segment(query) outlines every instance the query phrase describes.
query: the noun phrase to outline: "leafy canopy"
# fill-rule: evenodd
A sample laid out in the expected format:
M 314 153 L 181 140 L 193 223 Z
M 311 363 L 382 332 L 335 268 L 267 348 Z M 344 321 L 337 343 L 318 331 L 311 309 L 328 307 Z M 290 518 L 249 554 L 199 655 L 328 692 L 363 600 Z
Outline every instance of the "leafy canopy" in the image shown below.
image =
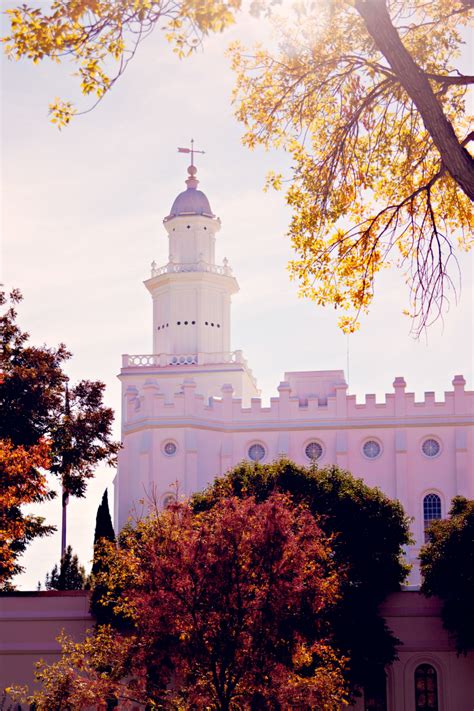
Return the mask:
M 255 497 L 257 501 L 264 501 L 276 492 L 284 493 L 297 506 L 304 504 L 317 519 L 322 529 L 332 542 L 336 567 L 346 572 L 341 584 L 341 593 L 335 606 L 327 610 L 327 621 L 333 632 L 335 645 L 348 660 L 344 674 L 352 691 L 370 687 L 372 681 L 383 674 L 384 667 L 396 658 L 396 640 L 377 611 L 379 606 L 388 594 L 399 589 L 409 569 L 403 561 L 403 547 L 410 543 L 409 522 L 400 504 L 389 499 L 379 490 L 368 486 L 361 480 L 335 466 L 320 469 L 299 467 L 290 461 L 283 460 L 267 465 L 243 463 L 215 482 L 208 490 L 192 497 L 196 511 L 209 510 L 218 502 L 230 496 Z
M 448 519 L 433 522 L 428 531 L 428 543 L 420 551 L 421 570 L 423 578 L 421 590 L 427 596 L 435 595 L 443 601 L 442 614 L 444 625 L 455 638 L 458 652 L 463 653 L 474 649 L 474 618 L 472 605 L 474 598 L 474 501 L 460 496 L 453 499 Z
M 55 494 L 47 486 L 46 470 L 55 475 L 63 487 L 63 506 L 69 494 L 80 497 L 85 495 L 88 480 L 93 477 L 96 465 L 101 462 L 113 465 L 120 445 L 111 439 L 113 412 L 103 404 L 104 384 L 98 381 L 83 380 L 70 388 L 66 397 L 68 379 L 63 369 L 65 363 L 71 356 L 62 343 L 56 348 L 32 346 L 28 343 L 29 336 L 17 325 L 15 307 L 22 297 L 15 289 L 8 298 L 4 291 L 0 292 L 0 303 L 5 309 L 0 315 L 0 411 L 6 415 L 0 418 L 0 466 L 2 477 L 0 488 L 0 507 L 2 519 L 0 573 L 0 584 L 5 583 L 14 574 L 23 570 L 17 560 L 31 539 L 53 532 L 55 527 L 45 525 L 41 517 L 24 513 L 22 506 L 29 503 L 36 503 L 53 498 Z
M 150 35 L 156 27 L 160 26 L 179 57 L 184 57 L 197 48 L 208 33 L 221 31 L 234 21 L 234 13 L 240 5 L 240 0 L 182 0 L 170 3 L 165 0 L 54 0 L 47 11 L 22 5 L 6 11 L 10 18 L 11 32 L 3 40 L 7 54 L 10 58 L 19 59 L 25 57 L 37 63 L 47 56 L 58 63 L 67 58 L 77 64 L 81 90 L 84 95 L 95 95 L 97 104 L 121 75 L 134 55 L 141 41 Z M 71 102 L 57 99 L 49 106 L 53 122 L 60 128 L 68 124 L 76 110 Z
M 383 268 L 395 265 L 403 270 L 409 289 L 408 310 L 417 333 L 443 312 L 451 291 L 457 289 L 452 275 L 457 251 L 471 248 L 473 220 L 469 199 L 474 199 L 474 161 L 469 151 L 474 137 L 465 108 L 466 89 L 474 80 L 460 71 L 459 53 L 473 0 L 304 0 L 295 5 L 296 20 L 285 17 L 277 23 L 279 42 L 277 50 L 258 48 L 252 56 L 239 43 L 232 48 L 232 61 L 238 77 L 234 97 L 237 117 L 246 126 L 245 145 L 280 146 L 291 154 L 293 163 L 286 198 L 294 213 L 289 232 L 296 255 L 290 263 L 290 274 L 299 281 L 301 294 L 321 305 L 331 305 L 345 312 L 339 321 L 343 330 L 352 331 L 358 326 L 359 313 L 367 311 L 373 299 L 376 277 Z M 208 33 L 226 29 L 240 9 L 242 0 L 180 0 L 172 5 L 161 0 L 54 0 L 47 11 L 23 5 L 7 11 L 11 22 L 10 34 L 3 38 L 8 56 L 17 59 L 25 57 L 36 63 L 47 56 L 58 62 L 68 58 L 77 65 L 83 95 L 95 95 L 98 101 L 109 91 L 134 55 L 141 41 L 159 26 L 181 58 L 196 49 Z M 57 99 L 50 107 L 53 121 L 60 127 L 68 124 L 76 109 L 70 102 Z M 252 0 L 251 12 L 270 14 L 276 0 Z M 268 184 L 281 189 L 283 175 L 270 175 Z
M 92 699 L 106 699 L 124 709 L 143 704 L 148 708 L 228 710 L 238 708 L 288 709 L 292 705 L 331 710 L 347 703 L 342 672 L 343 660 L 333 650 L 330 631 L 325 622 L 325 611 L 337 601 L 342 573 L 335 570 L 329 539 L 323 534 L 316 521 L 304 506 L 294 507 L 283 494 L 275 494 L 260 502 L 247 498 L 228 497 L 216 503 L 212 510 L 196 513 L 189 504 L 176 503 L 123 531 L 118 547 L 108 541 L 109 564 L 102 574 L 109 600 L 122 624 L 102 625 L 82 645 L 64 639 L 62 660 L 51 666 L 41 665 L 39 675 L 43 689 L 27 700 L 38 708 L 89 708 Z
M 0 588 L 7 589 L 11 587 L 10 580 L 14 575 L 22 571 L 17 559 L 24 551 L 29 541 L 53 532 L 54 528 L 44 523 L 44 518 L 33 514 L 25 514 L 22 509 L 24 505 L 41 502 L 51 498 L 52 494 L 48 487 L 45 470 L 50 466 L 50 446 L 48 441 L 42 439 L 36 444 L 26 448 L 22 446 L 14 446 L 9 439 L 0 439 Z
M 416 331 L 422 328 L 442 312 L 452 283 L 450 273 L 457 246 L 463 250 L 471 247 L 473 221 L 469 198 L 474 198 L 474 161 L 466 148 L 473 139 L 465 104 L 467 87 L 474 77 L 461 75 L 458 65 L 462 29 L 468 20 L 468 2 L 445 0 L 331 0 L 299 4 L 296 22 L 281 22 L 278 28 L 279 46 L 276 51 L 260 48 L 250 54 L 238 43 L 231 50 L 237 81 L 234 97 L 237 117 L 246 126 L 245 145 L 281 146 L 292 155 L 292 169 L 286 198 L 293 212 L 289 233 L 297 256 L 289 263 L 291 275 L 299 281 L 301 294 L 323 305 L 331 305 L 346 312 L 339 321 L 345 331 L 356 329 L 360 312 L 366 312 L 374 297 L 375 279 L 380 270 L 395 265 L 403 269 L 410 292 L 410 311 Z M 283 183 L 283 175 L 270 175 L 268 183 L 279 190 Z

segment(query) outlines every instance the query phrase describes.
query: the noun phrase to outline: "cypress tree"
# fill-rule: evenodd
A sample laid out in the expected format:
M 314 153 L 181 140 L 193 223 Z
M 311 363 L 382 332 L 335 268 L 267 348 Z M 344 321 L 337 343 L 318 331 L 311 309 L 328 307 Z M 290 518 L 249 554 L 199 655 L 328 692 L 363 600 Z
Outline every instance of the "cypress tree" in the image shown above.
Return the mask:
M 101 599 L 106 592 L 103 582 L 100 581 L 100 573 L 107 573 L 107 565 L 100 556 L 100 544 L 101 540 L 105 539 L 112 542 L 116 540 L 109 509 L 107 489 L 105 490 L 100 504 L 97 511 L 94 538 L 94 554 L 91 577 L 92 589 L 90 610 L 96 618 L 98 624 L 110 622 L 110 618 L 111 612 L 102 604 Z
M 110 514 L 108 502 L 108 492 L 105 490 L 100 504 L 97 511 L 95 532 L 94 537 L 94 546 L 100 538 L 105 538 L 111 541 L 115 541 L 115 535 Z

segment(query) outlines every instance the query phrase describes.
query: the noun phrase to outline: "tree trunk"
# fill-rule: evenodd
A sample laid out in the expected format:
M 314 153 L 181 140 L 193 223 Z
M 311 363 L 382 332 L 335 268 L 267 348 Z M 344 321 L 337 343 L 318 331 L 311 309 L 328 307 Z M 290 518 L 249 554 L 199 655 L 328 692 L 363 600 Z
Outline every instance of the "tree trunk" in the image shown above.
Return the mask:
M 62 492 L 62 514 L 61 537 L 61 561 L 64 556 L 66 551 L 67 525 L 67 506 L 69 502 L 69 494 L 67 490 L 63 487 Z
M 441 105 L 434 94 L 427 76 L 414 60 L 403 44 L 399 35 L 391 20 L 385 0 L 355 0 L 355 7 L 363 19 L 368 31 L 378 48 L 387 60 L 399 81 L 419 111 L 425 126 L 440 154 L 443 165 L 464 192 L 472 201 L 474 197 L 474 160 L 467 150 L 462 146 L 455 133 L 452 125 L 445 116 Z

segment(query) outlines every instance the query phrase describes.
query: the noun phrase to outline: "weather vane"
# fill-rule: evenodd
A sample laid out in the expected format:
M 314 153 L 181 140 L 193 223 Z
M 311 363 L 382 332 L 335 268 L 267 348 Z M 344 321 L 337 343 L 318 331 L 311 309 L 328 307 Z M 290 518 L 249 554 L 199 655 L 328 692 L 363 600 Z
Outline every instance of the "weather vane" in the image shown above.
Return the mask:
M 194 149 L 194 139 L 191 139 L 191 148 L 179 147 L 178 148 L 178 152 L 183 153 L 191 154 L 191 166 L 194 167 L 194 154 L 204 154 L 205 152 L 206 151 Z

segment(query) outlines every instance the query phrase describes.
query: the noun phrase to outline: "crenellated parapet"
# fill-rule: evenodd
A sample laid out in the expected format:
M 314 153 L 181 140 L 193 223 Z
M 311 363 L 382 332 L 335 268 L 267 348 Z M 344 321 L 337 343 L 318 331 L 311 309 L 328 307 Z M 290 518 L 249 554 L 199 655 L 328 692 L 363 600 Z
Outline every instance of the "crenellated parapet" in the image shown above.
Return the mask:
M 452 417 L 454 422 L 461 418 L 471 422 L 474 408 L 474 392 L 465 391 L 465 379 L 461 376 L 454 376 L 452 391 L 445 392 L 443 400 L 436 400 L 433 392 L 426 392 L 423 400 L 416 402 L 414 393 L 406 391 L 406 384 L 403 378 L 396 378 L 393 383 L 394 391 L 386 394 L 383 401 L 377 402 L 375 394 L 366 394 L 363 402 L 358 402 L 356 396 L 347 393 L 347 385 L 343 379 L 335 382 L 329 392 L 323 390 L 319 393 L 311 392 L 294 394 L 289 379 L 282 381 L 278 387 L 278 397 L 271 397 L 269 406 L 263 406 L 261 397 L 252 397 L 249 406 L 244 406 L 241 398 L 234 396 L 234 388 L 229 384 L 222 385 L 220 397 L 207 398 L 202 394 L 192 376 L 183 378 L 177 390 L 170 395 L 160 390 L 160 379 L 144 373 L 149 368 L 141 368 L 144 377 L 127 388 L 124 393 L 126 404 L 126 425 L 162 418 L 181 418 L 192 413 L 193 417 L 223 426 L 227 423 L 271 426 L 275 423 L 283 422 L 292 427 L 307 422 L 339 427 L 344 423 L 402 424 L 406 426 L 421 420 L 434 423 L 441 420 L 446 424 Z M 127 367 L 134 365 L 134 359 L 141 359 L 145 356 L 127 356 Z

